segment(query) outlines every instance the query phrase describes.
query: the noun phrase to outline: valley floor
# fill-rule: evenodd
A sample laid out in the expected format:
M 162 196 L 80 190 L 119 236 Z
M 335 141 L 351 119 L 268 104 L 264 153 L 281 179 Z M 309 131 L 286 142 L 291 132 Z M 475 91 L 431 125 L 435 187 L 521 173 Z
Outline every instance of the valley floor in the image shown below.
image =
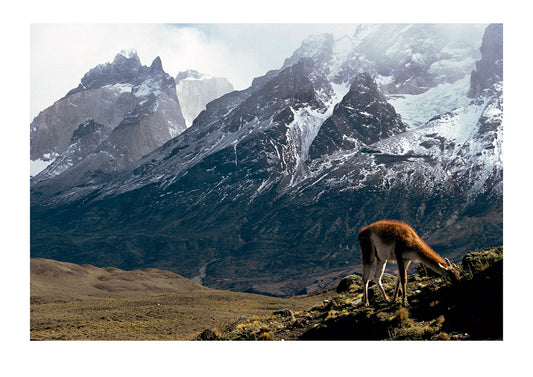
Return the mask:
M 267 314 L 280 309 L 303 310 L 329 299 L 336 293 L 332 290 L 286 299 L 254 294 L 209 289 L 168 271 L 151 270 L 124 271 L 112 268 L 99 268 L 41 259 L 32 259 L 30 314 L 30 339 L 35 340 L 186 340 L 193 339 L 206 328 L 217 327 Z
M 30 337 L 34 340 L 302 340 L 331 340 L 335 339 L 356 340 L 476 340 L 503 340 L 503 248 L 499 247 L 467 254 L 461 264 L 464 277 L 462 281 L 452 284 L 441 278 L 428 276 L 421 270 L 409 278 L 408 288 L 410 307 L 385 303 L 373 285 L 370 293 L 371 305 L 368 309 L 361 305 L 361 280 L 359 276 L 351 275 L 343 279 L 338 286 L 306 295 L 287 298 L 279 298 L 253 294 L 208 289 L 174 274 L 155 270 L 127 271 L 81 266 L 46 260 L 32 260 L 31 326 Z M 78 276 L 78 284 L 68 290 L 55 283 L 69 281 L 74 275 Z M 385 274 L 384 287 L 389 292 L 394 289 L 395 277 Z M 148 292 L 168 290 L 170 286 L 175 291 L 154 294 Z M 108 285 L 95 284 L 105 280 Z
M 31 338 L 35 340 L 188 340 L 193 338 L 206 328 L 221 326 L 233 321 L 246 319 L 256 315 L 263 315 L 286 307 L 295 310 L 300 310 L 312 304 L 313 300 L 283 299 L 264 296 L 221 291 L 202 290 L 191 294 L 175 293 L 133 298 L 116 298 L 91 301 L 49 302 L 39 302 L 38 298 L 31 302 Z M 316 301 L 322 301 L 321 297 Z

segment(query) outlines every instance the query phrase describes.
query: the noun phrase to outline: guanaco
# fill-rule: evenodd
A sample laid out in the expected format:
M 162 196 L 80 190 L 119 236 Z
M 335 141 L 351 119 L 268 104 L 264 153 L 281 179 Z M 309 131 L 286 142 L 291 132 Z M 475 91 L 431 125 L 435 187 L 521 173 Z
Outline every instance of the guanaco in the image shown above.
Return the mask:
M 399 289 L 402 289 L 402 302 L 404 306 L 408 306 L 406 290 L 407 276 L 407 269 L 412 261 L 419 262 L 441 275 L 449 276 L 452 281 L 458 281 L 461 277 L 455 266 L 447 259 L 442 258 L 421 239 L 412 227 L 400 221 L 382 220 L 360 229 L 359 239 L 363 268 L 363 285 L 364 289 L 363 300 L 365 306 L 369 306 L 368 287 L 371 270 L 375 260 L 378 260 L 374 274 L 374 280 L 386 301 L 391 302 L 382 285 L 381 280 L 387 261 L 397 261 L 399 274 L 394 293 L 393 302 L 397 299 Z

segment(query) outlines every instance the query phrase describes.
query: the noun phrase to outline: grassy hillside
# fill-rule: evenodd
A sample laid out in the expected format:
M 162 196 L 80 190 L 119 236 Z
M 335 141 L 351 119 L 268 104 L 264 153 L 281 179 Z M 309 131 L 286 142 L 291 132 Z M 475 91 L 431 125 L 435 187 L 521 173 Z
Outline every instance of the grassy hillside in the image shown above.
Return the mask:
M 371 305 L 368 309 L 361 305 L 361 278 L 353 274 L 341 280 L 337 286 L 311 294 L 286 298 L 208 289 L 171 272 L 152 269 L 132 271 L 73 264 L 41 259 L 31 259 L 31 339 L 44 339 L 169 340 L 176 339 L 226 340 L 371 339 L 435 339 L 503 339 L 503 247 L 467 254 L 461 264 L 464 276 L 461 282 L 452 284 L 442 278 L 430 276 L 423 270 L 409 277 L 408 292 L 411 306 L 407 309 L 399 305 L 385 303 L 375 286 L 371 285 L 370 294 Z M 395 278 L 387 274 L 384 278 L 385 289 L 389 292 L 393 290 Z
M 135 297 L 151 294 L 177 292 L 184 293 L 207 289 L 190 280 L 169 271 L 150 269 L 126 271 L 111 267 L 105 268 L 99 268 L 89 265 L 82 265 L 39 258 L 30 260 L 31 284 L 31 294 L 32 300 L 42 302 L 69 300 L 73 298 L 77 300 Z
M 503 247 L 498 247 L 467 254 L 460 265 L 464 276 L 460 282 L 452 284 L 440 277 L 428 276 L 424 269 L 420 268 L 418 273 L 409 277 L 408 290 L 410 305 L 407 309 L 398 303 L 390 304 L 385 302 L 375 286 L 370 290 L 370 307 L 366 308 L 362 304 L 362 286 L 360 276 L 352 275 L 345 278 L 337 285 L 335 297 L 302 311 L 281 310 L 264 316 L 218 328 L 205 330 L 196 339 L 211 340 L 219 339 L 228 340 L 419 340 L 496 340 L 503 339 Z M 383 280 L 385 288 L 391 298 L 396 278 L 387 274 Z

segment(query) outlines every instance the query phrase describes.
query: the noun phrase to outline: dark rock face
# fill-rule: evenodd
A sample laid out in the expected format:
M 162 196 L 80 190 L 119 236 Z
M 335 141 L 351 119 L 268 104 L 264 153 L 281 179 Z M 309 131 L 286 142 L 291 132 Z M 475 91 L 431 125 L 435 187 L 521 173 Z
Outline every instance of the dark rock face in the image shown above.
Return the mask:
M 280 105 L 284 108 L 291 106 L 300 107 L 310 105 L 318 108 L 321 104 L 315 93 L 315 88 L 308 76 L 311 72 L 308 64 L 303 60 L 298 63 L 283 70 L 274 78 L 266 83 L 239 106 L 235 114 L 240 119 L 239 122 L 250 122 L 255 118 L 256 114 L 260 115 L 260 121 L 271 117 L 280 110 Z M 234 125 L 229 131 L 235 131 Z
M 476 64 L 476 69 L 472 71 L 471 80 L 471 88 L 469 92 L 469 97 L 478 97 L 483 90 L 491 87 L 496 83 L 503 80 L 503 24 L 490 24 L 487 28 L 484 34 L 482 44 L 480 49 L 482 57 Z
M 364 144 L 371 144 L 406 130 L 400 117 L 378 89 L 377 85 L 367 73 L 357 75 L 349 91 L 335 108 L 333 115 L 323 123 L 311 147 L 309 157 L 313 159 L 330 154 L 338 150 L 352 150 Z
M 73 134 L 71 140 L 71 144 L 76 142 L 80 140 L 83 140 L 89 137 L 101 132 L 104 128 L 102 124 L 97 123 L 92 119 L 83 124 L 80 124 Z

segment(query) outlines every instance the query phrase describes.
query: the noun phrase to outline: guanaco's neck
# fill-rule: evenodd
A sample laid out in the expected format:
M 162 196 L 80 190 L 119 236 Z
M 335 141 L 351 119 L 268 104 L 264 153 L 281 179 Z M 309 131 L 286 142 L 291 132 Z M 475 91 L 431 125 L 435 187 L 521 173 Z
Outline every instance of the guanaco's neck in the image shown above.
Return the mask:
M 437 273 L 442 274 L 446 271 L 440 266 L 446 266 L 446 262 L 421 239 L 416 251 L 420 258 L 420 262 Z

